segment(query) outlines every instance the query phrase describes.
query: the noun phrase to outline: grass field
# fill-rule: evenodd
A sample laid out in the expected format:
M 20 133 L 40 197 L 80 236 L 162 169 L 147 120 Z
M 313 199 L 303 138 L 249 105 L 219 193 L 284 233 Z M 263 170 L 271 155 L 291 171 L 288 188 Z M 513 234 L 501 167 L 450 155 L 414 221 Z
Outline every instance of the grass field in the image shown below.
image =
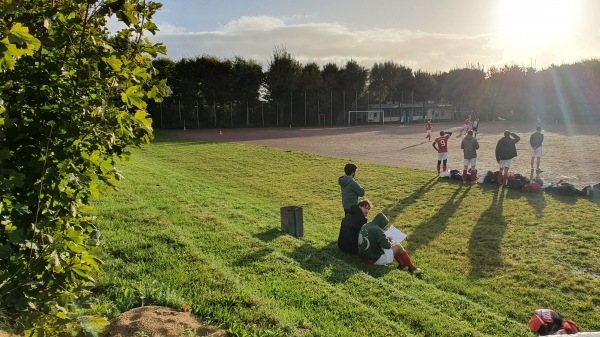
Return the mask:
M 533 336 L 526 326 L 534 309 L 551 308 L 576 322 L 583 332 L 600 330 L 600 227 L 600 205 L 585 198 L 529 194 L 487 186 L 467 187 L 439 179 L 431 172 L 359 162 L 358 180 L 374 205 L 369 218 L 383 211 L 394 225 L 409 234 L 405 245 L 416 265 L 425 271 L 419 278 L 390 267 L 368 266 L 338 251 L 336 243 L 342 212 L 338 182 L 345 160 L 291 151 L 246 145 L 185 140 L 159 134 L 154 144 L 135 151 L 131 161 L 120 165 L 126 178 L 119 192 L 109 192 L 95 204 L 95 213 L 104 215 L 101 227 L 104 240 L 105 266 L 96 294 L 95 312 L 111 317 L 136 306 L 155 304 L 179 308 L 186 303 L 204 322 L 221 325 L 237 336 Z M 280 231 L 280 207 L 294 205 L 304 208 L 304 238 L 296 239 Z

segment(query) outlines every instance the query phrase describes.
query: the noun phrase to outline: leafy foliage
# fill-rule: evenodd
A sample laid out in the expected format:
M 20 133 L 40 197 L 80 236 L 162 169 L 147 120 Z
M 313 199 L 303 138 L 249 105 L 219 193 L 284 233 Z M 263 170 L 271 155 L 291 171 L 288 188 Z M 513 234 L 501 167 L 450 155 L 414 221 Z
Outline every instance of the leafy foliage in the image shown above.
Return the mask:
M 95 218 L 80 213 L 92 197 L 98 195 L 102 183 L 115 188 L 123 177 L 115 165 L 117 160 L 129 157 L 125 147 L 150 142 L 153 128 L 146 112 L 147 100 L 160 100 L 167 93 L 165 82 L 151 79 L 154 73 L 150 57 L 166 51 L 161 45 L 154 45 L 144 36 L 144 32 L 154 33 L 156 29 L 150 18 L 162 6 L 158 3 L 135 0 L 77 1 L 56 1 L 0 2 L 0 147 L 0 265 L 0 309 L 15 316 L 28 335 L 56 334 L 75 315 L 76 306 L 94 284 L 101 262 L 95 253 L 101 237 L 94 224 Z M 110 36 L 106 27 L 109 16 L 115 17 L 125 25 L 115 36 Z

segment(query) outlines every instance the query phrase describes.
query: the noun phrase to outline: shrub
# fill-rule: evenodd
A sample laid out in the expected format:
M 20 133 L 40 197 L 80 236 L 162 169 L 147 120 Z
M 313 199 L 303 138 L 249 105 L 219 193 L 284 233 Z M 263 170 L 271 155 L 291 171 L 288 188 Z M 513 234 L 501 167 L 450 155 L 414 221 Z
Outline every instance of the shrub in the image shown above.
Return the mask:
M 115 165 L 117 160 L 128 158 L 126 147 L 149 142 L 152 136 L 151 122 L 146 111 L 146 102 L 150 100 L 160 101 L 167 93 L 166 83 L 153 79 L 152 57 L 165 52 L 164 46 L 151 44 L 144 36 L 145 32 L 155 33 L 156 27 L 150 18 L 162 5 L 142 0 L 72 1 L 33 1 L 0 1 L 0 266 L 0 309 L 15 318 L 19 327 L 30 335 L 56 334 L 69 326 L 76 314 L 77 307 L 93 285 L 101 263 L 96 254 L 100 236 L 94 224 L 95 219 L 82 213 L 90 198 L 97 195 L 103 183 L 115 188 L 122 177 Z M 119 20 L 124 28 L 112 36 L 107 29 L 107 21 L 110 16 Z

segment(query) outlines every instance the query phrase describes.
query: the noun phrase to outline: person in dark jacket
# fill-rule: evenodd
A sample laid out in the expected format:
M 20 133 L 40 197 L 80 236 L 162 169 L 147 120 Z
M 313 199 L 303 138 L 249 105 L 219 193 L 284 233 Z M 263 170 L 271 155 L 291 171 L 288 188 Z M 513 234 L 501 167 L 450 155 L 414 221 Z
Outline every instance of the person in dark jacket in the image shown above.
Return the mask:
M 499 165 L 498 182 L 504 186 L 508 185 L 507 184 L 508 176 L 508 171 L 510 167 L 512 159 L 517 156 L 516 143 L 520 141 L 520 137 L 514 133 L 513 133 L 508 130 L 506 130 L 503 137 L 499 140 L 496 147 L 495 152 L 496 159 Z
M 408 268 L 408 271 L 412 274 L 420 271 L 420 268 L 416 268 L 413 264 L 407 252 L 401 244 L 387 237 L 383 229 L 388 225 L 389 221 L 387 217 L 382 213 L 378 213 L 372 221 L 363 225 L 359 233 L 358 242 L 358 252 L 359 256 L 369 263 L 380 265 L 386 265 L 396 260 L 398 264 L 398 269 Z
M 462 140 L 461 144 L 461 148 L 464 152 L 464 159 L 463 180 L 463 184 L 467 184 L 467 170 L 470 164 L 471 167 L 471 184 L 476 184 L 476 167 L 477 149 L 479 149 L 479 145 L 478 140 L 474 138 L 473 134 L 474 134 L 473 130 L 469 130 L 466 137 Z
M 542 144 L 545 136 L 541 132 L 541 126 L 538 125 L 536 128 L 536 132 L 530 136 L 531 154 L 531 172 L 533 175 L 534 167 L 534 161 L 536 164 L 536 171 L 539 175 L 542 171 L 540 168 L 540 164 L 542 153 Z
M 356 205 L 351 206 L 348 213 L 344 218 L 341 223 L 338 239 L 338 247 L 343 251 L 352 254 L 358 254 L 358 238 L 361 227 L 367 222 L 368 211 L 373 207 L 371 203 L 368 199 L 363 199 Z
M 351 163 L 347 163 L 344 168 L 345 175 L 339 177 L 338 182 L 341 188 L 342 204 L 344 211 L 345 215 L 347 215 L 349 210 L 352 205 L 356 205 L 359 201 L 359 197 L 364 197 L 365 191 L 354 179 L 356 174 L 357 166 Z

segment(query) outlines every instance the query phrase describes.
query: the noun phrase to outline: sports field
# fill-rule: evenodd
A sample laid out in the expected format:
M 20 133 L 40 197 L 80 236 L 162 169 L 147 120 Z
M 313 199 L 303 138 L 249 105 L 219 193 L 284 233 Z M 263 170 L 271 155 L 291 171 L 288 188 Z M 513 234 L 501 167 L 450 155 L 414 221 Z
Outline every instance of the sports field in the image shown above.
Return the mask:
M 341 127 L 308 127 L 276 128 L 216 129 L 185 130 L 171 131 L 190 138 L 241 143 L 293 150 L 346 159 L 350 161 L 363 161 L 401 167 L 408 167 L 429 170 L 435 175 L 437 155 L 430 142 L 425 139 L 425 124 L 414 124 L 402 127 L 394 124 Z M 540 176 L 545 183 L 555 182 L 560 179 L 573 184 L 579 188 L 600 182 L 600 127 L 596 125 L 569 125 L 553 123 L 542 125 L 545 136 L 541 166 L 543 172 Z M 503 121 L 481 122 L 477 138 L 480 145 L 477 164 L 478 172 L 496 171 L 495 150 L 496 143 L 507 129 L 518 134 L 522 139 L 517 145 L 518 157 L 514 159 L 510 171 L 530 176 L 530 154 L 529 137 L 536 130 L 533 123 L 518 123 Z M 463 155 L 460 144 L 463 137 L 457 137 L 463 123 L 433 123 L 432 142 L 441 130 L 454 132 L 449 141 L 448 169 L 462 169 Z

